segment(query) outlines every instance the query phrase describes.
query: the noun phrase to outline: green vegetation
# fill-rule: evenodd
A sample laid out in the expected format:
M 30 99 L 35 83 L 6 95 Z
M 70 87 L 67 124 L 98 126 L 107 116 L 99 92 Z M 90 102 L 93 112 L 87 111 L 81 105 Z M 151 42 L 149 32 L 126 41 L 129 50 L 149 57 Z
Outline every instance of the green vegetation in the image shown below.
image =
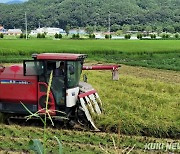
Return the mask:
M 106 34 L 105 37 L 105 39 L 111 39 L 112 37 L 112 35 L 110 35 Z
M 57 34 L 57 33 L 53 36 L 57 39 L 61 39 L 62 38 L 62 34 Z
M 4 38 L 4 36 L 1 32 L 0 34 L 0 38 Z
M 104 151 L 100 148 L 99 144 L 105 149 L 112 153 L 115 153 L 115 151 L 112 138 L 113 137 L 116 143 L 116 147 L 121 153 L 123 150 L 127 152 L 135 145 L 135 148 L 133 149 L 133 153 L 145 153 L 149 151 L 144 151 L 144 147 L 146 143 L 156 142 L 159 143 L 163 143 L 172 142 L 175 140 L 167 139 L 161 139 L 136 136 L 127 136 L 115 134 L 101 133 L 97 133 L 77 131 L 71 131 L 67 130 L 55 129 L 48 128 L 47 130 L 48 144 L 51 145 L 50 153 L 54 153 L 52 152 L 59 150 L 55 148 L 57 144 L 54 140 L 53 136 L 55 135 L 59 138 L 61 138 L 63 146 L 63 151 L 65 154 L 70 153 L 77 154 L 81 153 L 86 154 L 104 154 Z M 4 153 L 13 151 L 19 153 L 23 151 L 25 153 L 30 151 L 28 145 L 28 143 L 29 139 L 33 139 L 38 138 L 43 135 L 43 129 L 35 127 L 23 127 L 15 125 L 13 126 L 14 125 L 9 126 L 0 124 L 0 152 L 3 151 Z M 155 153 L 159 153 L 161 152 L 169 154 L 168 153 L 168 151 L 162 150 L 156 151 L 152 150 L 151 152 Z M 180 141 L 176 140 L 175 142 L 180 143 Z M 177 152 L 177 150 L 174 151 Z
M 170 38 L 170 35 L 166 33 L 163 33 L 162 36 L 163 39 L 167 39 Z
M 97 118 L 96 122 L 101 129 L 116 132 L 118 132 L 118 127 L 120 127 L 120 132 L 124 134 L 131 135 L 141 135 L 159 137 L 163 137 L 180 138 L 179 134 L 180 130 L 180 118 L 178 113 L 180 109 L 179 99 L 180 97 L 180 86 L 179 82 L 180 78 L 180 74 L 171 72 L 152 70 L 145 69 L 141 69 L 134 67 L 130 67 L 122 66 L 122 70 L 120 69 L 120 81 L 114 81 L 110 80 L 111 74 L 104 71 L 94 72 L 88 71 L 84 72 L 88 77 L 88 81 L 98 92 L 103 102 L 104 114 L 101 118 Z
M 126 39 L 130 39 L 131 37 L 131 35 L 129 34 L 125 34 L 124 38 Z
M 89 38 L 91 39 L 95 39 L 95 34 L 89 34 Z
M 57 142 L 53 139 L 55 134 L 62 141 L 64 153 L 83 153 L 88 154 L 93 153 L 102 154 L 105 152 L 100 148 L 99 144 L 112 153 L 115 152 L 112 137 L 114 138 L 117 148 L 121 150 L 121 151 L 129 147 L 127 151 L 135 145 L 135 147 L 132 152 L 137 153 L 144 153 L 148 152 L 157 153 L 169 153 L 169 151 L 162 150 L 158 151 L 144 151 L 144 145 L 147 143 L 164 143 L 171 142 L 180 143 L 179 137 L 180 127 L 180 120 L 178 112 L 180 108 L 179 104 L 180 90 L 180 74 L 172 71 L 166 71 L 136 67 L 126 66 L 123 65 L 120 69 L 120 81 L 112 81 L 110 71 L 82 71 L 87 74 L 89 83 L 97 90 L 103 102 L 104 114 L 96 120 L 97 125 L 105 131 L 106 133 L 75 131 L 64 130 L 53 128 L 48 128 L 46 132 L 47 133 L 48 145 L 52 145 L 49 150 L 53 152 L 58 150 L 56 146 Z M 24 127 L 13 125 L 9 126 L 2 124 L 0 126 L 0 143 L 1 147 L 0 150 L 7 151 L 14 151 L 18 152 L 22 151 L 26 152 L 29 151 L 28 143 L 30 139 L 36 139 L 38 138 L 43 140 L 43 129 L 35 127 Z M 164 138 L 164 139 L 153 138 L 148 136 L 152 136 Z M 166 139 L 163 137 L 170 137 L 175 139 Z M 118 133 L 117 134 L 109 133 L 113 131 Z M 140 137 L 136 135 L 146 135 Z M 129 136 L 121 135 L 123 134 L 127 134 Z M 176 149 L 174 152 L 178 152 Z
M 179 38 L 179 33 L 176 33 L 174 37 L 177 39 Z
M 32 30 L 38 27 L 38 23 L 40 22 L 41 26 L 60 27 L 68 31 L 68 27 L 87 27 L 90 33 L 93 26 L 98 31 L 103 30 L 101 31 L 107 30 L 108 24 L 108 15 L 110 11 L 112 31 L 123 30 L 154 31 L 161 31 L 173 33 L 176 32 L 180 32 L 179 21 L 179 12 L 180 0 L 170 0 L 166 1 L 160 0 L 125 0 L 121 1 L 117 0 L 100 0 L 75 0 L 29 0 L 28 2 L 21 4 L 16 4 L 10 5 L 4 4 L 0 4 L 0 11 L 1 17 L 0 24 L 5 25 L 6 29 L 15 27 L 24 29 L 24 12 L 27 12 L 28 28 Z
M 64 52 L 79 53 L 83 53 L 88 54 L 90 60 L 94 60 L 108 62 L 116 63 L 120 64 L 121 63 L 131 65 L 149 67 L 157 68 L 174 70 L 179 71 L 180 69 L 180 40 L 130 40 L 132 41 L 126 40 L 62 40 L 58 41 L 50 40 L 7 40 L 1 40 L 0 43 L 1 48 L 0 49 L 0 63 L 15 62 L 20 62 L 24 59 L 31 59 L 31 54 L 35 53 L 50 52 Z
M 73 34 L 72 37 L 72 39 L 79 39 L 80 37 L 80 35 L 78 34 Z
M 180 96 L 180 76 L 179 72 L 152 69 L 128 66 L 123 65 L 120 69 L 120 81 L 111 81 L 111 72 L 101 71 L 82 71 L 88 75 L 88 81 L 98 92 L 103 103 L 104 114 L 96 119 L 97 126 L 108 133 L 96 133 L 59 130 L 49 128 L 47 132 L 48 143 L 51 145 L 57 144 L 53 137 L 55 135 L 62 140 L 64 153 L 83 153 L 87 154 L 94 153 L 105 153 L 100 147 L 99 142 L 105 149 L 107 147 L 112 154 L 115 150 L 111 136 L 115 139 L 116 145 L 121 151 L 128 147 L 132 147 L 135 145 L 134 153 L 143 153 L 145 143 L 156 142 L 165 143 L 170 141 L 179 142 L 180 122 L 179 112 L 180 108 L 179 100 Z M 116 63 L 125 63 L 125 64 L 159 68 L 176 70 L 180 70 L 180 40 L 154 40 L 149 41 L 145 40 L 138 40 L 134 41 L 126 40 L 121 41 L 119 40 L 62 40 L 58 41 L 48 40 L 0 40 L 0 62 L 19 62 L 23 59 L 30 59 L 31 53 L 50 52 L 61 52 L 84 53 L 88 54 L 90 62 L 95 60 Z M 12 126 L 0 125 L 1 150 L 6 151 L 21 151 L 28 152 L 28 144 L 29 139 L 34 139 L 42 136 L 43 130 L 39 128 Z M 174 140 L 161 139 L 145 137 L 136 137 L 131 135 L 138 135 L 165 138 L 174 138 Z M 125 134 L 130 136 L 111 134 L 108 132 L 115 132 L 119 134 Z M 165 153 L 167 151 L 153 151 L 153 153 L 157 152 L 161 152 Z M 52 151 L 57 150 L 54 145 Z
M 44 129 L 36 127 L 23 127 L 14 125 L 8 126 L 4 124 L 0 124 L 0 153 L 17 152 L 31 152 L 28 145 L 29 140 L 33 140 L 38 138 L 42 142 L 46 140 L 45 145 L 51 145 L 48 153 L 57 153 L 57 143 L 54 139 L 54 135 L 62 141 L 64 153 L 81 153 L 86 154 L 95 153 L 100 154 L 106 153 L 102 148 L 106 149 L 111 153 L 115 153 L 116 147 L 121 152 L 127 148 L 128 150 L 134 146 L 133 153 L 144 153 L 144 145 L 147 143 L 164 143 L 171 142 L 180 143 L 180 114 L 178 114 L 180 109 L 180 45 L 179 34 L 180 30 L 179 23 L 179 12 L 180 0 L 167 1 L 159 0 L 136 0 L 132 1 L 128 0 L 121 1 L 115 0 L 110 1 L 108 0 L 75 0 L 30 0 L 22 4 L 5 5 L 7 4 L 0 4 L 0 25 L 5 25 L 6 29 L 15 27 L 24 29 L 24 12 L 27 11 L 28 26 L 28 30 L 38 27 L 39 22 L 41 26 L 52 27 L 60 27 L 66 30 L 68 35 L 70 29 L 76 27 L 85 27 L 89 35 L 92 40 L 80 40 L 81 36 L 78 34 L 72 36 L 72 39 L 66 40 L 67 36 L 63 36 L 64 40 L 52 40 L 54 38 L 63 38 L 60 35 L 52 36 L 51 41 L 45 34 L 38 34 L 36 38 L 29 40 L 20 39 L 16 36 L 10 36 L 11 40 L 5 35 L 0 35 L 0 54 L 0 63 L 8 63 L 21 62 L 25 59 L 31 59 L 31 54 L 35 53 L 54 52 L 58 52 L 81 53 L 88 54 L 88 61 L 93 61 L 122 64 L 131 65 L 120 68 L 120 81 L 111 81 L 111 72 L 101 71 L 83 71 L 88 77 L 88 81 L 98 92 L 103 103 L 103 114 L 95 119 L 96 125 L 105 133 L 98 133 L 78 131 L 74 131 L 46 128 Z M 118 30 L 119 34 L 125 33 L 130 30 L 137 31 L 147 31 L 148 33 L 154 31 L 161 35 L 163 40 L 142 40 L 142 34 L 137 35 L 139 40 L 130 40 L 131 34 L 124 35 L 127 40 L 93 40 L 94 36 L 93 31 L 107 31 L 108 23 L 108 15 L 110 11 L 111 21 L 111 31 L 113 32 Z M 170 153 L 164 150 L 158 151 L 147 151 L 154 153 Z M 156 39 L 156 35 L 150 35 L 152 39 Z M 0 113 L 0 121 L 3 121 L 3 117 Z M 141 66 L 149 68 L 134 67 L 136 66 Z M 159 68 L 164 70 L 151 69 L 153 68 Z M 171 152 L 180 152 L 179 149 Z M 116 146 L 112 143 L 114 138 Z M 23 34 L 19 37 L 26 38 Z M 173 33 L 173 39 L 169 33 Z M 43 131 L 46 132 L 43 139 Z
M 142 39 L 143 35 L 140 33 L 138 33 L 137 36 L 138 39 Z
M 156 34 L 152 34 L 150 35 L 151 39 L 156 39 Z
M 36 113 L 32 113 L 21 101 L 21 103 L 26 110 L 27 111 L 28 111 L 30 115 L 26 117 L 27 119 L 28 120 L 33 118 L 37 118 L 42 122 L 44 127 L 43 128 L 43 141 L 41 144 L 41 140 L 39 138 L 37 139 L 33 139 L 29 141 L 30 149 L 37 153 L 38 154 L 42 154 L 51 153 L 48 150 L 50 146 L 47 145 L 48 141 L 47 134 L 47 120 L 48 118 L 51 122 L 51 125 L 54 126 L 54 123 L 50 114 L 50 112 L 52 111 L 48 110 L 48 105 L 50 89 L 52 81 L 53 75 L 53 71 L 51 71 L 50 77 L 49 79 L 47 91 L 46 95 L 47 95 L 45 103 L 45 108 L 43 108 L 44 112 L 45 113 L 41 113 L 42 109 L 41 111 L 37 111 Z M 55 151 L 57 152 L 55 153 L 62 154 L 62 145 L 58 138 L 55 136 L 53 137 L 57 140 L 59 147 L 59 152 Z

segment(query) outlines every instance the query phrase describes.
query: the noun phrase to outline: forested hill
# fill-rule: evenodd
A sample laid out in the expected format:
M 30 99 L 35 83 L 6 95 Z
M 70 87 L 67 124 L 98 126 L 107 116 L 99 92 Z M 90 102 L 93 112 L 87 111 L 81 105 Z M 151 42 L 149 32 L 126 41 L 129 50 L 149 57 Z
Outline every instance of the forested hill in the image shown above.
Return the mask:
M 88 25 L 95 26 L 108 27 L 108 15 L 110 11 L 110 15 L 112 30 L 115 30 L 124 25 L 131 25 L 131 30 L 139 30 L 143 29 L 148 26 L 154 29 L 158 28 L 169 29 L 173 31 L 180 31 L 180 0 L 28 0 L 30 1 L 20 4 L 0 4 L 0 24 L 4 25 L 6 29 L 7 28 L 24 28 L 24 17 L 25 11 L 27 12 L 28 24 L 30 29 L 38 28 L 39 22 L 43 26 L 49 26 L 65 28 L 68 23 L 70 26 L 79 27 L 84 27 Z

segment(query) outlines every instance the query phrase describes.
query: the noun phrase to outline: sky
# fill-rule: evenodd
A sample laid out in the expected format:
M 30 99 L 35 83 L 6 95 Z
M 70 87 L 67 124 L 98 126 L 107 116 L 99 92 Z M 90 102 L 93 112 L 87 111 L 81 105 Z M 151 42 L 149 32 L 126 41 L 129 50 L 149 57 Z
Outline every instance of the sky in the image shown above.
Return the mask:
M 12 1 L 16 1 L 14 0 L 0 0 L 0 3 L 6 3 Z M 26 0 L 19 0 L 22 1 L 28 1 Z

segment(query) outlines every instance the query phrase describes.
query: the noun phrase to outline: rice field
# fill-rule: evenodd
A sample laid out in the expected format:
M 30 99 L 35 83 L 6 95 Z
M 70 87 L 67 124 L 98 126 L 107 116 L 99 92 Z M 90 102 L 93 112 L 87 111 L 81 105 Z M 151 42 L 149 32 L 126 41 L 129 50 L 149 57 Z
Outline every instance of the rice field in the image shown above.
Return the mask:
M 60 52 L 81 53 L 88 54 L 90 61 L 94 60 L 107 62 L 118 63 L 135 66 L 140 66 L 152 68 L 166 69 L 171 70 L 180 71 L 180 40 L 0 40 L 0 63 L 22 62 L 22 60 L 31 58 L 31 54 L 35 53 L 50 52 Z
M 159 150 L 145 150 L 145 144 L 148 143 L 172 143 L 170 142 L 180 143 L 180 118 L 178 113 L 180 109 L 180 104 L 179 100 L 180 96 L 180 73 L 172 71 L 164 70 L 152 69 L 122 65 L 119 71 L 120 75 L 120 81 L 111 81 L 111 71 L 84 71 L 82 72 L 88 76 L 88 83 L 92 84 L 93 86 L 98 92 L 103 102 L 104 114 L 96 120 L 96 124 L 105 132 L 98 133 L 57 129 L 48 128 L 47 135 L 49 140 L 47 144 L 54 145 L 49 147 L 50 152 L 57 151 L 56 142 L 53 138 L 53 136 L 57 136 L 61 141 L 63 145 L 63 149 L 64 153 L 71 153 L 100 154 L 105 152 L 102 147 L 110 153 L 117 153 L 117 151 L 126 153 L 133 147 L 132 153 L 167 153 L 172 152 L 179 153 L 178 148 L 174 151 L 170 150 L 166 151 L 165 149 Z M 11 152 L 21 153 L 22 151 L 26 153 L 31 153 L 28 145 L 29 139 L 42 139 L 43 128 L 34 127 L 25 127 L 13 125 L 8 125 L 0 124 L 0 152 L 4 153 Z M 116 149 L 114 148 L 113 140 L 114 138 Z
M 112 154 L 117 153 L 115 154 L 122 153 L 128 153 L 131 149 L 131 153 L 137 154 L 142 153 L 153 153 L 157 154 L 160 153 L 167 154 L 171 151 L 172 152 L 180 152 L 177 150 L 168 150 L 164 149 L 160 150 L 145 150 L 145 144 L 153 142 L 162 143 L 171 143 L 175 140 L 169 139 L 160 139 L 147 137 L 137 136 L 128 136 L 120 134 L 108 133 L 98 133 L 66 130 L 48 128 L 47 134 L 48 140 L 48 153 L 58 153 L 57 144 L 54 139 L 54 135 L 58 137 L 62 143 L 63 147 L 63 153 L 68 154 L 70 153 L 75 154 L 83 153 L 84 154 L 103 154 L 108 152 Z M 23 127 L 15 125 L 7 126 L 9 125 L 4 125 L 0 124 L 0 153 L 4 154 L 5 153 L 11 154 L 34 153 L 30 149 L 28 145 L 30 139 L 34 139 L 41 138 L 43 134 L 43 129 L 36 127 L 37 128 L 31 127 Z M 176 140 L 177 143 L 180 143 L 180 140 Z M 114 144 L 113 142 L 114 139 Z
M 180 114 L 178 114 L 180 107 L 180 86 L 179 82 L 180 78 L 180 73 L 178 72 L 147 69 L 137 67 L 127 66 L 122 66 L 122 69 L 119 70 L 120 74 L 120 81 L 111 81 L 111 72 L 100 71 L 96 72 L 88 71 L 84 72 L 87 74 L 89 83 L 93 85 L 98 91 L 104 103 L 103 107 L 105 110 L 104 115 L 99 119 L 97 119 L 97 123 L 106 131 L 110 131 L 117 132 L 119 127 L 123 134 L 132 135 L 142 135 L 149 136 L 160 137 L 180 138 Z
M 103 115 L 96 119 L 96 123 L 105 133 L 80 132 L 76 131 L 60 130 L 49 128 L 48 135 L 50 140 L 49 144 L 56 145 L 51 136 L 55 135 L 61 139 L 65 153 L 105 153 L 102 147 L 110 153 L 117 153 L 117 149 L 121 152 L 126 149 L 130 149 L 135 145 L 132 153 L 169 153 L 169 151 L 162 150 L 148 151 L 144 151 L 144 144 L 152 142 L 158 142 L 162 143 L 171 142 L 176 142 L 180 143 L 180 113 L 179 115 L 180 106 L 180 40 L 158 40 L 153 41 L 147 40 L 110 40 L 27 40 L 0 40 L 0 63 L 15 62 L 20 62 L 24 59 L 30 59 L 32 53 L 51 52 L 61 52 L 84 53 L 90 55 L 86 62 L 97 63 L 101 62 L 123 64 L 119 71 L 120 77 L 120 81 L 111 81 L 111 71 L 82 71 L 88 76 L 88 81 L 98 92 L 102 100 L 104 111 Z M 15 126 L 7 126 L 0 123 L 0 153 L 15 152 L 19 153 L 24 152 L 31 153 L 28 148 L 28 143 L 29 139 L 37 138 L 41 138 L 42 132 L 41 128 Z M 117 148 L 113 145 L 113 140 L 111 136 L 114 138 Z M 170 152 L 178 153 L 179 151 L 175 150 Z M 58 149 L 49 149 L 53 151 Z
M 0 40 L 0 52 L 1 54 L 5 54 L 17 52 L 17 54 L 27 54 L 28 56 L 28 52 L 70 52 L 93 53 L 100 52 L 98 53 L 105 52 L 103 53 L 122 52 L 180 52 L 180 40 Z

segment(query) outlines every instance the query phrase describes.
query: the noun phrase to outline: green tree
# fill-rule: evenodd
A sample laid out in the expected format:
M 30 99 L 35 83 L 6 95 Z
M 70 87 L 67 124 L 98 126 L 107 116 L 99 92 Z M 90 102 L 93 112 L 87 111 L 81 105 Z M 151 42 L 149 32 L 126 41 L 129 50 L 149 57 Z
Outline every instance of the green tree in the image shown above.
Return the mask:
M 118 36 L 122 35 L 122 30 L 118 30 L 116 33 L 117 36 L 118 34 Z
M 137 36 L 138 39 L 142 39 L 143 35 L 140 33 L 138 33 Z
M 78 34 L 73 34 L 72 37 L 72 39 L 79 39 L 80 37 L 80 35 Z
M 130 30 L 130 26 L 128 25 L 123 25 L 122 28 L 122 32 L 125 33 L 123 34 L 128 33 L 126 32 Z
M 112 26 L 111 24 L 111 31 L 114 32 L 115 32 L 121 29 L 121 26 L 117 24 L 113 24 Z
M 131 35 L 129 34 L 125 34 L 124 38 L 126 39 L 130 39 L 131 37 Z
M 26 34 L 24 34 L 23 36 L 24 40 L 26 38 Z
M 173 26 L 168 25 L 168 26 L 164 28 L 164 31 L 171 33 L 175 33 L 175 30 Z
M 0 38 L 3 38 L 4 36 L 1 32 L 0 34 Z
M 152 33 L 152 27 L 150 26 L 146 26 L 145 30 L 147 33 L 148 35 L 151 31 Z
M 41 38 L 41 34 L 39 32 L 37 35 L 37 38 Z
M 45 38 L 47 36 L 44 34 L 45 33 L 41 34 L 41 38 Z
M 89 38 L 91 39 L 95 39 L 95 34 L 89 34 Z
M 92 34 L 91 38 L 92 36 L 92 39 L 95 39 L 96 35 L 95 37 L 95 34 Z
M 76 34 L 73 34 L 72 37 L 72 39 L 76 39 Z
M 166 33 L 163 33 L 162 36 L 163 39 L 167 39 L 170 38 L 170 35 Z
M 92 34 L 94 31 L 94 27 L 93 26 L 89 26 L 89 24 L 85 29 L 88 34 Z
M 79 39 L 80 37 L 79 33 L 77 34 L 76 35 L 76 39 Z
M 110 35 L 106 34 L 105 37 L 105 39 L 109 39 L 110 38 L 111 40 L 112 36 L 113 35 Z
M 171 37 L 169 36 L 171 35 L 167 34 L 165 35 L 167 39 Z
M 179 38 L 179 33 L 177 33 L 173 36 L 177 39 Z
M 21 39 L 25 37 L 24 36 L 21 32 L 20 37 Z
M 62 38 L 62 34 L 59 34 L 58 37 L 60 40 Z
M 156 34 L 152 34 L 150 35 L 151 39 L 155 39 L 156 38 Z
M 59 35 L 56 33 L 54 36 L 56 39 L 59 38 Z
M 71 27 L 70 26 L 68 23 L 65 28 L 65 29 L 67 36 L 69 35 L 69 31 Z
M 156 29 L 157 34 L 160 35 L 158 34 L 162 33 L 163 29 L 161 26 L 158 26 Z

